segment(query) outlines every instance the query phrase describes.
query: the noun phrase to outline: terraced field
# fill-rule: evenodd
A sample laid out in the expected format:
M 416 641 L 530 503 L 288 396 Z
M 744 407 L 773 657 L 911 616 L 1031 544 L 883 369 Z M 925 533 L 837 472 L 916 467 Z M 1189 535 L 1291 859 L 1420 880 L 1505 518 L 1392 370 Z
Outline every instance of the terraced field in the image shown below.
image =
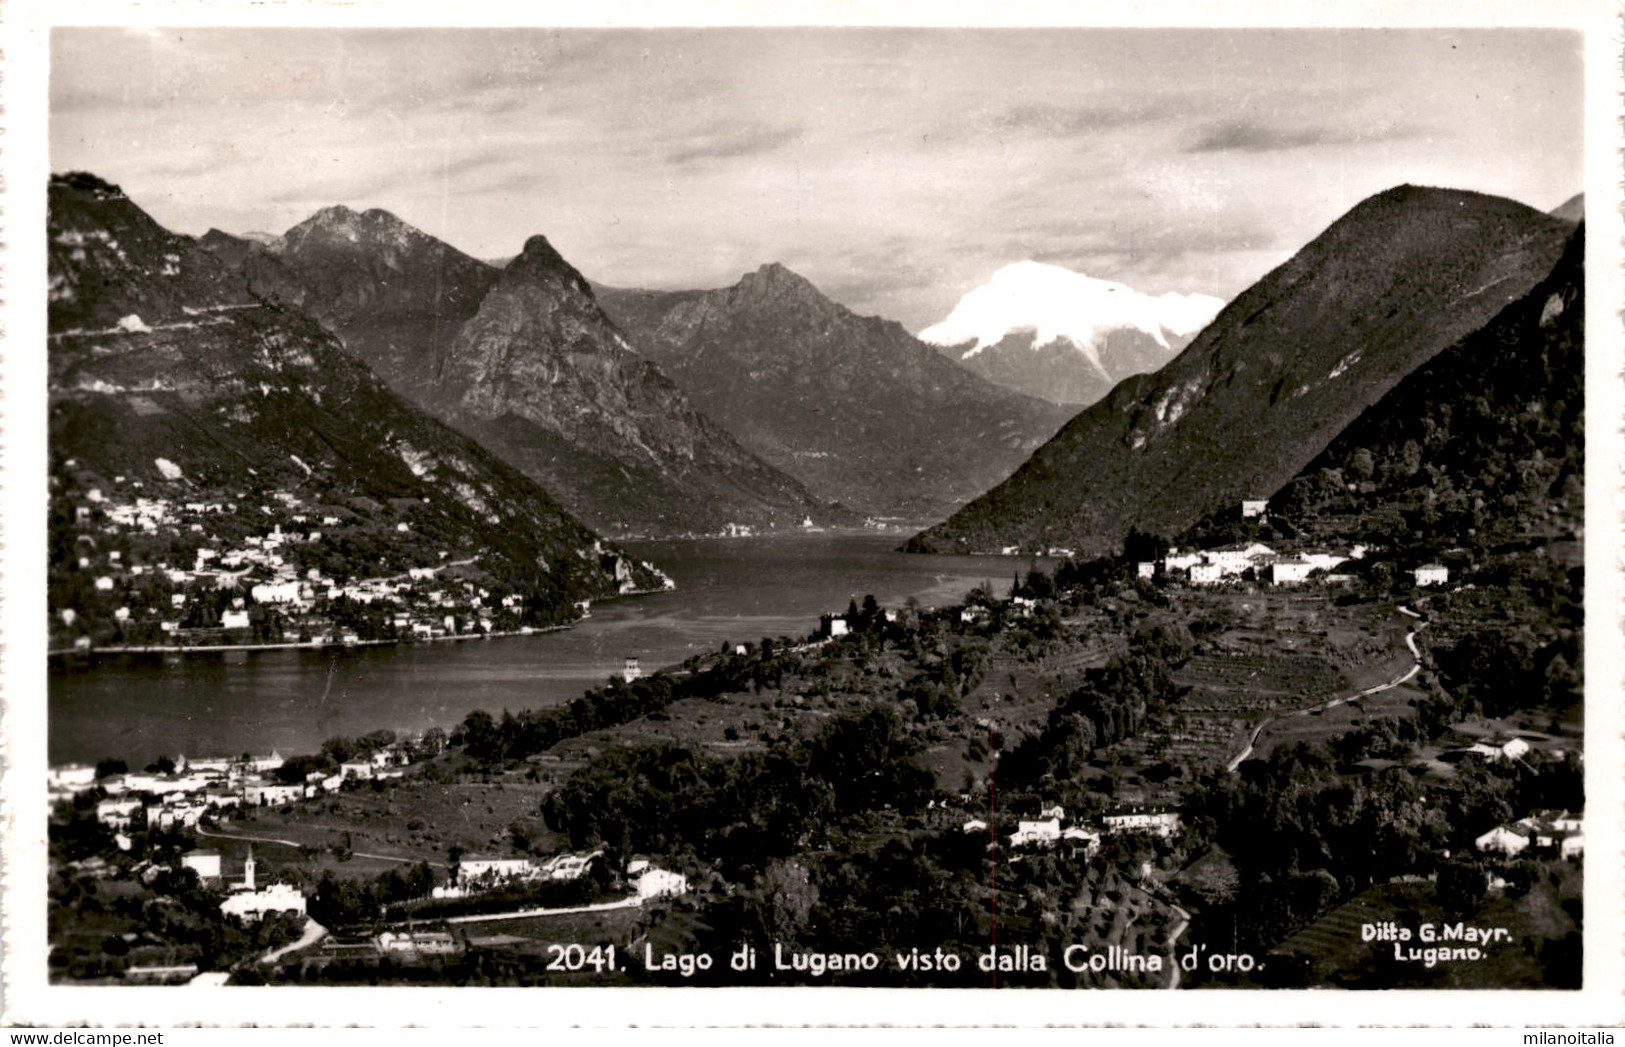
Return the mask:
M 1165 724 L 1118 746 L 1121 755 L 1145 761 L 1164 760 L 1198 770 L 1220 766 L 1246 744 L 1253 728 L 1266 716 L 1281 709 L 1297 708 L 1323 701 L 1350 687 L 1347 677 L 1324 659 L 1314 655 L 1290 653 L 1242 653 L 1221 651 L 1192 657 L 1174 676 L 1175 684 L 1189 689 Z
M 1176 615 L 1203 637 L 1199 651 L 1174 674 L 1174 682 L 1186 691 L 1164 723 L 1114 748 L 1114 756 L 1143 763 L 1161 760 L 1196 771 L 1222 766 L 1246 745 L 1260 722 L 1288 711 L 1304 709 L 1393 678 L 1414 663 L 1403 643 L 1406 622 L 1389 605 L 1367 604 L 1340 606 L 1329 591 L 1216 592 L 1179 593 Z
M 1393 951 L 1390 944 L 1362 941 L 1362 925 L 1392 921 L 1413 928 L 1425 918 L 1423 911 L 1431 912 L 1432 883 L 1385 884 L 1367 890 L 1279 944 L 1271 952 L 1298 955 L 1309 959 L 1312 965 L 1311 982 L 1320 982 L 1338 973 L 1356 970 L 1371 964 L 1381 953 Z
M 1583 894 L 1583 874 L 1578 863 L 1548 861 L 1547 872 L 1525 896 L 1491 896 L 1466 922 L 1472 926 L 1506 928 L 1512 939 L 1486 947 L 1481 960 L 1442 962 L 1431 968 L 1421 963 L 1395 961 L 1393 942 L 1362 941 L 1362 926 L 1387 921 L 1415 930 L 1425 921 L 1437 925 L 1451 921 L 1433 901 L 1434 885 L 1429 882 L 1392 883 L 1371 888 L 1279 944 L 1271 953 L 1293 953 L 1310 961 L 1310 984 L 1329 984 L 1353 989 L 1375 984 L 1387 987 L 1486 988 L 1551 988 L 1564 986 L 1569 975 L 1547 963 L 1561 964 L 1554 946 L 1581 930 L 1573 912 L 1561 902 Z M 1426 946 L 1413 937 L 1409 945 Z

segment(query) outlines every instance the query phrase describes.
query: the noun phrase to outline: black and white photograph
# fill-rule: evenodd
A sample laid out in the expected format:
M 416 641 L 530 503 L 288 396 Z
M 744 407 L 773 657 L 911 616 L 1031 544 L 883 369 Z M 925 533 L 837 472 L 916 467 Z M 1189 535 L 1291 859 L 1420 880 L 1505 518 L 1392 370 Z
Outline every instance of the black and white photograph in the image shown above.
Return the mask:
M 414 7 L 232 12 L 197 5 L 102 7 L 9 38 L 5 147 L 38 146 L 5 173 L 7 1004 L 17 1020 L 125 1022 L 196 1012 L 217 1023 L 414 1023 L 413 1002 L 478 989 L 545 989 L 600 1010 L 675 1002 L 705 1025 L 703 991 L 748 989 L 763 1022 L 1016 1021 L 1014 1001 L 1049 1020 L 1456 1023 L 1619 1021 L 1618 283 L 1617 16 L 1606 4 L 1556 3 L 1498 23 L 1443 4 L 1385 21 L 1285 21 L 1233 3 L 1170 19 L 1130 4 L 1104 25 L 1050 4 L 1028 19 L 803 6 L 787 19 L 613 16 L 458 26 Z M 436 1019 L 473 1026 L 566 1020 L 502 1009 Z M 820 1013 L 829 999 L 898 1005 L 898 1012 Z

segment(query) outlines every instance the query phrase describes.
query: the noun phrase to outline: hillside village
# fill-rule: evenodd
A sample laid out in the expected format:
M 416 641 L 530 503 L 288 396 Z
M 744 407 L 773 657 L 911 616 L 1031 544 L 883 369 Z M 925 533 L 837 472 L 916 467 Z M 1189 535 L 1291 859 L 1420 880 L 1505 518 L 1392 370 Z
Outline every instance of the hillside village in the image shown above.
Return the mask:
M 308 493 L 283 489 L 229 491 L 229 499 L 190 500 L 178 467 L 159 457 L 155 465 L 165 480 L 152 483 L 119 475 L 103 478 L 68 459 L 52 477 L 53 540 L 65 555 L 53 559 L 50 598 L 52 653 L 98 649 L 179 649 L 227 645 L 340 644 L 471 637 L 530 631 L 546 622 L 521 592 L 502 589 L 481 568 L 479 558 L 440 549 L 433 564 L 415 560 L 425 541 L 414 533 L 410 504 L 387 507 L 351 499 L 345 505 L 316 500 Z M 639 579 L 652 577 L 665 589 L 674 584 L 656 569 L 598 547 L 594 550 L 622 594 L 643 591 Z M 576 603 L 577 615 L 588 613 L 589 600 Z

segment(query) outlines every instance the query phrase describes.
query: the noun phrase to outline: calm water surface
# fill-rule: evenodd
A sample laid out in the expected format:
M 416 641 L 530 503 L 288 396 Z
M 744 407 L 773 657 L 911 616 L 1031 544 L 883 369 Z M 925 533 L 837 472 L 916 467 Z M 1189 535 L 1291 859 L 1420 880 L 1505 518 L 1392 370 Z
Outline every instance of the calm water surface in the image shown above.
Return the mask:
M 314 751 L 326 737 L 384 728 L 405 731 L 454 726 L 470 711 L 539 708 L 566 703 L 620 671 L 627 656 L 636 655 L 646 671 L 734 641 L 810 633 L 820 613 L 844 611 L 849 600 L 872 592 L 883 605 L 898 606 L 911 594 L 927 605 L 956 603 L 970 587 L 986 582 L 1007 592 L 1012 574 L 1027 563 L 1006 558 L 904 555 L 895 552 L 898 536 L 812 534 L 769 538 L 632 543 L 629 550 L 664 567 L 678 583 L 677 591 L 595 604 L 591 618 L 570 630 L 526 637 L 340 650 L 132 656 L 102 659 L 92 668 L 52 666 L 49 684 L 49 760 L 54 763 L 118 757 L 140 766 L 160 754 L 221 755 L 276 748 L 285 754 Z

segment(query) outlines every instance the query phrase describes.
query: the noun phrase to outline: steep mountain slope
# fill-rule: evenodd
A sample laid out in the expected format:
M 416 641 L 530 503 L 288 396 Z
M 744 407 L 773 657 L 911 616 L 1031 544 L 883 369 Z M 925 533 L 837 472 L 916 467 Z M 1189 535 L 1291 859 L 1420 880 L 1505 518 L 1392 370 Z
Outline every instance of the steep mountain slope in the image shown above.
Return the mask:
M 186 565 L 199 548 L 240 540 L 309 518 L 333 521 L 300 544 L 298 558 L 327 564 L 327 578 L 357 579 L 458 562 L 474 581 L 521 598 L 531 621 L 560 621 L 576 600 L 614 592 L 630 567 L 530 481 L 468 439 L 406 405 L 314 322 L 252 297 L 236 275 L 194 241 L 165 231 L 115 187 L 88 174 L 53 177 L 49 191 L 50 343 L 49 357 L 53 599 L 72 607 L 89 588 L 85 552 L 139 539 L 142 555 L 125 554 L 119 568 L 134 571 L 142 556 Z M 141 525 L 118 529 L 115 508 Z
M 208 245 L 236 263 L 259 294 L 314 316 L 403 395 L 480 440 L 549 490 L 574 513 L 605 533 L 659 535 L 719 531 L 731 524 L 790 527 L 810 516 L 825 524 L 850 520 L 739 446 L 726 431 L 699 413 L 655 367 L 637 356 L 601 311 L 580 276 L 539 236 L 501 271 L 462 254 L 383 211 L 356 212 L 336 206 L 322 210 L 264 249 L 215 237 Z
M 964 370 L 909 335 L 899 324 L 874 317 L 861 317 L 825 297 L 810 282 L 780 265 L 771 263 L 744 277 L 733 287 L 713 291 L 662 293 L 601 288 L 600 300 L 640 350 L 658 362 L 707 414 L 722 420 L 744 445 L 823 496 L 869 513 L 912 516 L 943 513 L 1001 479 L 1068 416 L 1071 411 L 1002 389 Z
M 1549 276 L 1484 327 L 1433 358 L 1358 417 L 1300 475 L 1273 498 L 1270 509 L 1309 536 L 1331 529 L 1390 547 L 1415 548 L 1419 559 L 1465 543 L 1484 550 L 1534 537 L 1573 537 L 1583 526 L 1584 476 L 1584 225 L 1579 226 Z
M 609 530 L 664 534 L 719 529 L 731 522 L 792 527 L 810 515 L 820 522 L 850 522 L 848 515 L 832 511 L 794 481 L 740 447 L 725 430 L 693 408 L 686 396 L 652 363 L 638 356 L 600 310 L 586 281 L 541 236 L 535 236 L 501 274 L 474 317 L 464 324 L 446 352 L 434 401 L 455 422 Z
M 1155 370 L 1177 353 L 1215 316 L 1224 303 L 1213 296 L 1170 293 L 1155 297 L 1138 293 L 1124 284 L 1097 279 L 1057 266 L 1027 261 L 1001 267 L 988 282 L 965 294 L 946 319 L 921 331 L 919 338 L 994 383 L 1056 403 L 1084 406 L 1101 398 L 1118 380 Z
M 1060 546 L 1097 553 L 1115 547 L 1131 527 L 1162 535 L 1175 535 L 1220 506 L 1274 493 L 1320 453 L 1366 409 L 1435 355 L 1485 325 L 1509 303 L 1521 298 L 1552 270 L 1567 237 L 1567 224 L 1511 201 L 1467 192 L 1401 186 L 1360 203 L 1301 251 L 1232 302 L 1179 357 L 1153 375 L 1130 379 L 1077 418 L 1000 487 L 916 539 L 913 547 L 986 549 L 1016 544 Z

